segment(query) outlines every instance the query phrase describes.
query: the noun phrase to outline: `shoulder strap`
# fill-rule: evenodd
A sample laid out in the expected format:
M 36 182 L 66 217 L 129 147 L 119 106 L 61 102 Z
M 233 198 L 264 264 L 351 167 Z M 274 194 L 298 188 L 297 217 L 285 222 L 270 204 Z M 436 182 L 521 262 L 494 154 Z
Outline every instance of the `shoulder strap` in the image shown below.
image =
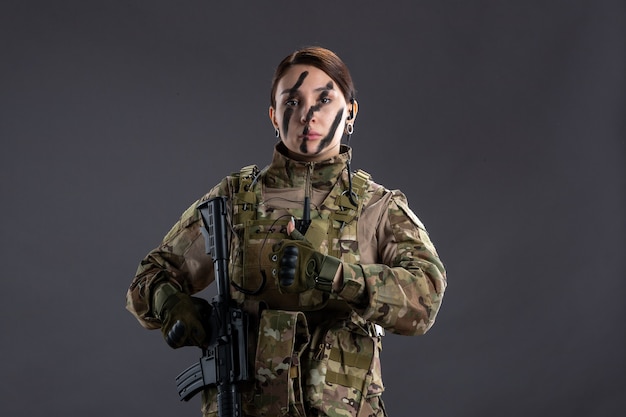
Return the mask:
M 257 165 L 249 165 L 241 168 L 240 172 L 238 174 L 234 174 L 233 186 L 233 214 L 235 224 L 240 224 L 254 218 L 256 211 L 257 198 L 255 193 L 251 186 L 259 171 Z
M 348 191 L 345 191 L 335 197 L 335 204 L 338 209 L 332 212 L 329 216 L 331 223 L 328 230 L 329 248 L 329 254 L 350 261 L 351 253 L 341 250 L 341 240 L 357 240 L 357 222 L 366 201 L 369 197 L 366 195 L 370 178 L 370 175 L 364 171 L 358 170 L 353 174 L 352 181 L 352 200 L 347 194 Z
M 335 202 L 340 209 L 332 214 L 331 218 L 344 224 L 351 222 L 354 218 L 358 216 L 363 206 L 363 198 L 367 188 L 367 184 L 371 177 L 367 172 L 359 169 L 354 174 L 352 178 L 352 196 L 357 205 L 356 207 L 345 191 L 344 193 L 337 196 Z

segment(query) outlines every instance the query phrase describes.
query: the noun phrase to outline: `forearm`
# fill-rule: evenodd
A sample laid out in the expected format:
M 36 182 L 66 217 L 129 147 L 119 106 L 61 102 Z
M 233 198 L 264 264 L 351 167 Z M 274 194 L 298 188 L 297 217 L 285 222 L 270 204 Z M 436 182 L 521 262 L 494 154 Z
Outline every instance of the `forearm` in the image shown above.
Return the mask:
M 392 267 L 382 264 L 359 265 L 351 264 L 343 264 L 343 284 L 337 292 L 339 296 L 348 301 L 362 317 L 377 324 L 394 333 L 410 335 L 424 334 L 433 324 L 441 304 L 445 287 L 445 273 L 433 265 L 429 265 L 424 261 L 420 261 L 421 267 L 408 269 L 401 267 Z
M 166 254 L 156 249 L 148 254 L 141 262 L 138 268 L 135 276 L 126 294 L 126 307 L 138 320 L 143 327 L 150 329 L 154 329 L 159 328 L 161 324 L 156 315 L 153 308 L 153 300 L 156 289 L 163 283 L 170 283 L 180 289 L 181 285 L 174 277 L 181 279 L 181 274 L 175 272 L 179 268 L 175 268 L 171 262 L 165 262 Z
M 184 214 L 165 237 L 160 245 L 149 253 L 140 263 L 135 276 L 127 292 L 126 300 L 126 307 L 139 321 L 144 327 L 152 329 L 160 327 L 160 323 L 153 310 L 153 299 L 156 288 L 164 282 L 168 282 L 187 294 L 192 294 L 206 287 L 212 279 L 212 265 L 210 257 L 206 255 L 198 225 L 199 225 L 194 203 Z
M 421 222 L 409 209 L 403 195 L 397 194 L 392 198 L 379 222 L 375 240 L 377 249 L 368 251 L 366 256 L 361 258 L 361 264 L 344 264 L 342 277 L 336 281 L 336 291 L 338 295 L 348 301 L 361 316 L 382 326 L 392 332 L 402 334 L 423 334 L 432 326 L 438 313 L 446 286 L 446 272 L 437 252 Z M 359 244 L 367 248 L 371 239 L 367 239 Z

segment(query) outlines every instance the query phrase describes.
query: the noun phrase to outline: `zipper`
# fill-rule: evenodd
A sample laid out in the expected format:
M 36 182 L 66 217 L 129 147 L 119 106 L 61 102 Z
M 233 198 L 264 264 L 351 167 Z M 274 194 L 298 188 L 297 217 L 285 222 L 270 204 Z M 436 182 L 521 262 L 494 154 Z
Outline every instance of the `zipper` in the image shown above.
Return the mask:
M 303 212 L 302 219 L 300 223 L 300 227 L 297 228 L 304 236 L 311 222 L 310 211 L 310 199 L 312 192 L 312 180 L 311 180 L 315 165 L 315 162 L 307 162 L 307 172 L 305 180 L 305 194 L 303 204 Z

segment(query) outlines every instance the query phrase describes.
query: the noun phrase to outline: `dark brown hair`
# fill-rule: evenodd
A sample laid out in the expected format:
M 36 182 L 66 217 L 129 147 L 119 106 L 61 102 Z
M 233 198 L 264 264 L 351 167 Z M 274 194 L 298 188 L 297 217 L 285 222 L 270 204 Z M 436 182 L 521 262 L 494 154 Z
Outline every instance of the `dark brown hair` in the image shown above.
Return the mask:
M 275 96 L 278 82 L 291 67 L 297 65 L 311 65 L 325 72 L 332 79 L 336 82 L 344 95 L 345 99 L 349 102 L 355 98 L 356 93 L 350 73 L 345 63 L 333 52 L 325 48 L 312 46 L 301 49 L 296 51 L 284 58 L 276 68 L 272 81 L 272 86 L 270 100 L 271 106 L 275 108 L 276 106 Z

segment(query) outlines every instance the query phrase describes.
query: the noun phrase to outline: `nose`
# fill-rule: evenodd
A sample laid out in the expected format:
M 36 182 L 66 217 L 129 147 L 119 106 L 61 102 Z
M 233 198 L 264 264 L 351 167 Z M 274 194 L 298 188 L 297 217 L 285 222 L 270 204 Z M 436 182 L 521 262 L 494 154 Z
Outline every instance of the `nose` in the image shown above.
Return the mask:
M 300 112 L 300 121 L 302 124 L 306 124 L 311 122 L 311 121 L 315 120 L 315 110 L 314 106 L 302 106 Z

